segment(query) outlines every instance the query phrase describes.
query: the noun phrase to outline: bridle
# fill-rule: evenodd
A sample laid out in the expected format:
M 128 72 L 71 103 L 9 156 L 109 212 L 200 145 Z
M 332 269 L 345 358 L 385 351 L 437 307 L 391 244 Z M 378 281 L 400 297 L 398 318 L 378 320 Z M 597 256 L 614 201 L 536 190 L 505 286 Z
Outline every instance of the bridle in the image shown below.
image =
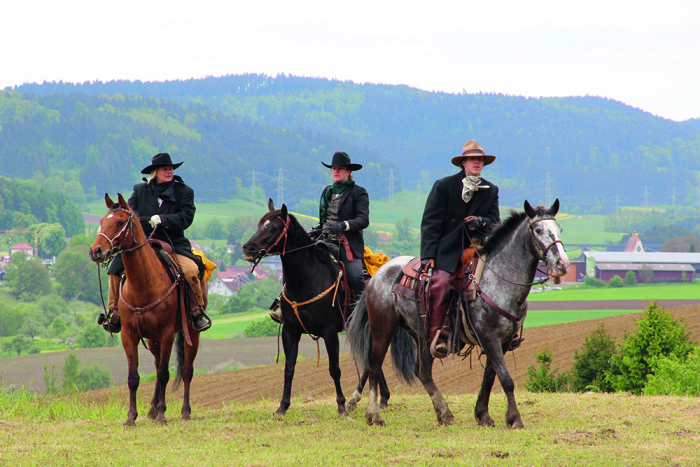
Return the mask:
M 546 263 L 546 256 L 551 248 L 558 243 L 563 246 L 563 242 L 559 239 L 555 240 L 545 247 L 544 243 L 539 240 L 533 231 L 534 225 L 540 222 L 551 220 L 555 222 L 558 225 L 554 217 L 544 217 L 538 219 L 532 220 L 528 225 L 528 230 L 531 235 L 532 240 L 531 244 L 535 247 L 535 252 L 534 256 L 539 260 Z
M 283 257 L 286 253 L 286 247 L 287 243 L 289 226 L 290 222 L 290 218 L 288 215 L 286 221 L 278 215 L 274 217 L 278 219 L 283 223 L 283 228 L 276 240 L 272 244 L 265 248 L 259 249 L 257 253 L 257 257 L 254 262 L 251 270 L 255 269 L 255 268 L 262 259 L 270 254 L 269 251 L 273 248 L 284 238 L 284 243 L 283 250 L 281 254 Z
M 101 236 L 106 239 L 110 246 L 109 255 L 112 256 L 120 252 L 130 252 L 138 249 L 146 245 L 153 235 L 156 229 L 154 228 L 151 234 L 144 243 L 124 250 L 123 246 L 130 233 L 135 242 L 134 231 L 134 214 L 132 210 L 119 207 L 111 210 L 113 213 L 120 212 L 126 212 L 130 216 L 128 220 L 119 232 L 111 239 L 99 230 L 98 237 Z M 117 246 L 113 243 L 123 234 L 125 234 Z

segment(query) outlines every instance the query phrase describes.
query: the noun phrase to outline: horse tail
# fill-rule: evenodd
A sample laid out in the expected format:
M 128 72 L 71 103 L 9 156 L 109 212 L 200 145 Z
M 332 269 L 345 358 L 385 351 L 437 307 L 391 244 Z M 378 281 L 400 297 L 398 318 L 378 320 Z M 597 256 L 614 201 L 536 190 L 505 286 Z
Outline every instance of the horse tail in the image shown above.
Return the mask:
M 347 326 L 347 338 L 349 342 L 352 356 L 355 361 L 365 369 L 369 368 L 369 360 L 371 345 L 371 333 L 369 327 L 369 321 L 364 291 L 357 301 L 350 320 Z
M 347 335 L 353 359 L 364 369 L 368 369 L 372 341 L 364 292 L 359 298 L 347 327 Z M 417 349 L 414 339 L 404 330 L 399 328 L 392 338 L 391 347 L 392 360 L 398 379 L 412 385 L 415 380 L 415 372 Z
M 185 358 L 184 336 L 182 331 L 177 333 L 175 342 L 175 346 L 176 360 L 177 364 L 176 375 L 173 384 L 173 391 L 177 390 L 182 381 L 182 370 Z
M 398 379 L 410 385 L 415 381 L 415 372 L 417 357 L 417 346 L 415 340 L 403 329 L 399 328 L 392 339 L 391 346 L 390 345 L 393 365 Z

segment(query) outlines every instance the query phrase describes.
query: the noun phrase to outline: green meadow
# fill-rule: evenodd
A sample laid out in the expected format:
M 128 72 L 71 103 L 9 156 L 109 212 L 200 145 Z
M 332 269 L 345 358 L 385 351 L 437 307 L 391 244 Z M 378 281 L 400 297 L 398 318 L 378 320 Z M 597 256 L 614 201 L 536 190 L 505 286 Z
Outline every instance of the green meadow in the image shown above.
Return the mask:
M 568 286 L 559 290 L 549 289 L 544 292 L 531 292 L 528 301 L 580 301 L 603 300 L 670 300 L 674 299 L 695 300 L 700 300 L 700 280 L 693 283 L 641 284 L 616 288 L 607 286 L 599 288 L 577 285 Z

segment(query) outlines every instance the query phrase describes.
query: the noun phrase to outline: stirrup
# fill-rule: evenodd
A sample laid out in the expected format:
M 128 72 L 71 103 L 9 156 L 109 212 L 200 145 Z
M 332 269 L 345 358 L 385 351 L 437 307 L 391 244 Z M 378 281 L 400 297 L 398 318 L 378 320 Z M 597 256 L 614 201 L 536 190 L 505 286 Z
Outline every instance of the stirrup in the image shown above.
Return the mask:
M 272 320 L 280 324 L 282 324 L 282 315 L 281 310 L 277 309 L 276 309 L 269 312 L 269 315 Z
M 111 333 L 118 333 L 122 330 L 122 325 L 120 317 L 118 313 L 118 307 L 109 307 L 108 313 L 109 319 L 103 313 L 98 318 L 98 324 L 102 324 L 103 328 L 107 331 Z
M 198 332 L 203 332 L 210 328 L 212 325 L 211 319 L 209 317 L 205 312 L 202 306 L 198 306 L 194 309 L 199 309 L 201 314 L 196 315 L 192 314 L 192 321 L 191 321 L 193 329 Z
M 440 338 L 443 331 L 440 328 L 436 333 L 431 343 L 430 349 L 431 355 L 435 358 L 442 359 L 446 358 L 449 353 L 449 337 L 444 341 L 438 342 Z

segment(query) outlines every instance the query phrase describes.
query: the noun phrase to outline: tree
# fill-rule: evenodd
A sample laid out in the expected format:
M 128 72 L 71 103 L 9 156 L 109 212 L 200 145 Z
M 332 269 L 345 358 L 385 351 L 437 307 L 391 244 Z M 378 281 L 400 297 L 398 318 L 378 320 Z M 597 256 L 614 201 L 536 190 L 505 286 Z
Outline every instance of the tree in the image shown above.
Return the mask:
M 28 352 L 32 346 L 31 342 L 23 336 L 17 335 L 9 342 L 3 344 L 3 351 L 8 352 L 16 352 L 18 357 L 24 351 Z
M 640 281 L 643 283 L 649 283 L 653 280 L 654 272 L 653 268 L 647 264 L 643 264 L 640 271 Z
M 62 389 L 64 393 L 76 392 L 78 388 L 77 382 L 79 370 L 78 368 L 79 364 L 79 360 L 75 354 L 71 353 L 65 358 L 64 365 L 62 369 L 63 374 L 62 385 Z
M 59 389 L 55 383 L 57 375 L 55 365 L 52 365 L 51 371 L 49 370 L 47 364 L 44 364 L 43 378 L 45 382 L 46 386 L 46 395 L 55 395 L 59 394 Z
M 46 328 L 41 322 L 36 319 L 32 318 L 28 318 L 24 320 L 24 321 L 20 329 L 19 328 L 19 333 L 24 336 L 30 337 L 33 342 L 35 336 L 39 335 L 44 332 Z
M 93 362 L 84 367 L 80 368 L 76 380 L 76 385 L 79 391 L 84 391 L 100 389 L 109 387 L 112 379 L 112 373 L 108 369 Z
M 59 294 L 67 299 L 81 299 L 97 304 L 101 304 L 100 281 L 97 276 L 99 269 L 89 258 L 88 253 L 89 246 L 79 244 L 66 249 L 59 254 L 53 270 L 53 274 L 59 286 Z M 99 272 L 103 275 L 102 286 L 102 296 L 107 297 L 108 291 L 108 281 L 105 273 Z
M 24 311 L 20 304 L 9 305 L 11 304 L 0 303 L 0 337 L 11 336 L 17 334 L 24 321 Z
M 57 255 L 66 248 L 67 243 L 65 230 L 61 224 L 55 223 L 51 224 L 42 224 L 38 230 L 38 246 L 42 257 L 46 258 L 50 258 Z
M 627 285 L 635 285 L 636 283 L 636 276 L 635 272 L 630 270 L 625 274 L 624 283 Z
M 53 321 L 51 325 L 52 330 L 53 328 L 54 335 L 58 336 L 60 335 L 67 330 L 68 326 L 66 322 L 59 316 L 57 316 Z
M 88 325 L 83 328 L 76 341 L 76 342 L 80 348 L 95 348 L 108 346 L 110 337 L 108 333 L 104 332 L 101 326 Z
M 604 392 L 611 392 L 612 388 L 604 376 L 610 365 L 610 360 L 616 353 L 616 344 L 607 332 L 604 325 L 602 323 L 599 328 L 586 337 L 583 346 L 583 351 L 580 355 L 576 350 L 574 356 L 574 361 L 572 373 L 572 389 L 575 391 L 585 391 L 591 389 Z
M 535 368 L 533 364 L 527 368 L 528 377 L 524 387 L 529 391 L 534 392 L 555 392 L 567 390 L 568 382 L 568 375 L 564 374 L 558 374 L 558 370 L 550 370 L 551 364 L 553 360 L 551 351 L 544 349 L 536 355 L 536 359 L 540 364 L 539 368 Z
M 23 300 L 32 301 L 42 295 L 46 295 L 52 292 L 52 288 L 48 269 L 37 259 L 30 259 L 25 253 L 19 252 L 12 255 L 11 262 L 7 267 L 7 273 L 6 278 L 14 296 Z
M 619 275 L 615 275 L 610 279 L 609 284 L 609 286 L 615 288 L 619 288 L 624 286 L 624 283 L 622 279 Z
M 675 356 L 680 359 L 685 358 L 695 347 L 685 329 L 685 325 L 673 319 L 670 313 L 658 307 L 657 302 L 652 302 L 645 309 L 643 318 L 637 321 L 638 332 L 631 334 L 625 333 L 624 341 L 619 353 L 611 358 L 611 365 L 605 377 L 615 391 L 628 391 L 634 394 L 640 394 L 646 385 L 648 378 L 655 370 L 660 358 Z
M 647 383 L 643 391 L 644 395 L 669 395 L 691 397 L 697 398 L 700 394 L 700 352 L 697 348 L 684 359 L 673 356 L 659 359 L 655 372 L 649 376 Z

